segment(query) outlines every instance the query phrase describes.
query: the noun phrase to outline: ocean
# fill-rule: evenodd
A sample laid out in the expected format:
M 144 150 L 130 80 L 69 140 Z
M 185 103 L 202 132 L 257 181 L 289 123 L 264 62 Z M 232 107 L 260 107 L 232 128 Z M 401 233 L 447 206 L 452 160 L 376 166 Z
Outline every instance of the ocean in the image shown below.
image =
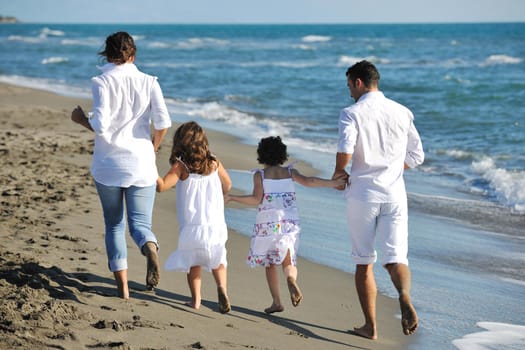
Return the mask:
M 138 48 L 136 64 L 142 71 L 158 76 L 174 122 L 195 120 L 206 127 L 238 136 L 243 142 L 255 146 L 262 136 L 280 135 L 289 148 L 290 158 L 310 162 L 324 178 L 331 176 L 335 162 L 338 113 L 353 102 L 346 86 L 345 70 L 360 59 L 367 59 L 376 64 L 381 74 L 380 88 L 387 96 L 409 107 L 414 113 L 426 155 L 425 164 L 405 173 L 409 200 L 409 257 L 413 281 L 413 300 L 420 318 L 420 326 L 411 349 L 525 349 L 525 23 L 487 24 L 321 25 L 97 25 L 75 24 L 0 24 L 0 82 L 48 90 L 68 96 L 90 97 L 90 78 L 100 72 L 95 66 L 103 64 L 96 52 L 102 51 L 105 37 L 112 32 L 123 30 L 133 35 Z M 353 272 L 342 193 L 331 189 L 308 189 L 297 185 L 302 228 L 300 255 L 307 259 L 348 272 Z M 255 214 L 255 208 L 226 209 L 228 226 L 250 236 Z M 235 187 L 248 191 L 252 188 L 250 169 L 229 169 Z M 386 273 L 379 265 L 376 272 L 380 292 L 390 297 L 397 297 Z M 355 325 L 341 325 L 343 330 Z

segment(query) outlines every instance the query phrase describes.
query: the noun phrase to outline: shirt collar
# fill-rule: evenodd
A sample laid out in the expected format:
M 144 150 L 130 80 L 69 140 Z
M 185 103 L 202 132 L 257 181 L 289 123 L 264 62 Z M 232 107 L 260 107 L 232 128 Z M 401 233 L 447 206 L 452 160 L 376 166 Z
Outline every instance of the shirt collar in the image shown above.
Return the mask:
M 113 63 L 108 63 L 102 66 L 97 66 L 98 69 L 105 73 L 111 71 L 115 70 L 124 71 L 137 71 L 137 67 L 133 64 L 135 63 L 126 63 L 118 65 L 117 65 Z
M 384 97 L 384 93 L 378 90 L 374 90 L 376 91 L 370 91 L 364 94 L 360 97 L 358 101 L 360 102 L 366 100 L 364 99 L 368 99 L 380 97 Z

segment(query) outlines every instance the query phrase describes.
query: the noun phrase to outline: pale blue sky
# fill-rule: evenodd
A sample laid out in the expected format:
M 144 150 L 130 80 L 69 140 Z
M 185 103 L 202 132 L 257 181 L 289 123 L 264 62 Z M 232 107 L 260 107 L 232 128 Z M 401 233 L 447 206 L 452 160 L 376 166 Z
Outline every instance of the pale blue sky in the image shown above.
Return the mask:
M 0 15 L 16 17 L 23 22 L 58 23 L 281 23 L 424 23 L 447 22 L 525 22 L 525 0 L 363 0 L 359 1 L 349 0 L 0 0 Z

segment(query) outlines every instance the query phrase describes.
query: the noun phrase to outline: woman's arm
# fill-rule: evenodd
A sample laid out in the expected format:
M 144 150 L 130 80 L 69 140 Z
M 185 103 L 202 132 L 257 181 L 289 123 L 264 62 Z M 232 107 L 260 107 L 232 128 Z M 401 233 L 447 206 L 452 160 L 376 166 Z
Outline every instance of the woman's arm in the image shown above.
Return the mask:
M 230 195 L 226 196 L 226 201 L 233 201 L 247 205 L 251 205 L 254 206 L 260 204 L 262 200 L 263 194 L 262 178 L 260 173 L 256 172 L 253 177 L 253 181 L 254 185 L 253 190 L 251 195 Z
M 325 187 L 340 188 L 345 186 L 347 181 L 346 178 L 342 177 L 337 179 L 332 180 L 324 179 L 317 177 L 309 176 L 305 176 L 299 173 L 296 169 L 292 169 L 291 172 L 293 181 L 297 182 L 302 185 L 308 187 Z
M 86 117 L 85 113 L 81 107 L 79 106 L 78 106 L 72 111 L 71 116 L 71 120 L 74 122 L 79 124 L 87 129 L 91 131 L 94 131 L 92 127 L 89 122 L 88 118 Z
M 155 153 L 157 153 L 159 148 L 161 144 L 163 139 L 167 133 L 168 132 L 168 128 L 164 128 L 166 129 L 156 130 L 154 130 L 153 136 L 153 140 L 152 140 L 154 148 Z

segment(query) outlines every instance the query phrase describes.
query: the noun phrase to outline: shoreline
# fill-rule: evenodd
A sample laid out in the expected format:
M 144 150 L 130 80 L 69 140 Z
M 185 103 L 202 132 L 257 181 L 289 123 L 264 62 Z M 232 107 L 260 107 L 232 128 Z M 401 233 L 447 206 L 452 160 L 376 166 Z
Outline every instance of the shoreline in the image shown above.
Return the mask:
M 144 258 L 128 238 L 128 252 L 131 299 L 128 303 L 114 296 L 116 289 L 112 275 L 106 267 L 102 213 L 89 170 L 93 142 L 90 133 L 69 120 L 70 111 L 78 104 L 87 110 L 91 109 L 90 100 L 66 97 L 43 91 L 0 83 L 0 118 L 3 123 L 0 152 L 4 164 L 2 168 L 3 206 L 1 227 L 5 238 L 0 245 L 2 277 L 0 281 L 1 311 L 6 317 L 0 328 L 2 335 L 0 345 L 25 349 L 48 347 L 136 348 L 169 349 L 188 348 L 227 349 L 346 349 L 350 348 L 383 349 L 407 348 L 418 335 L 407 337 L 402 334 L 397 301 L 382 295 L 378 296 L 378 324 L 379 340 L 373 341 L 350 334 L 348 330 L 363 323 L 352 275 L 302 258 L 298 259 L 299 281 L 305 300 L 295 309 L 289 302 L 284 278 L 281 278 L 281 293 L 286 303 L 284 312 L 269 316 L 261 312 L 271 301 L 263 269 L 252 269 L 244 263 L 250 238 L 229 229 L 228 252 L 228 289 L 233 312 L 222 316 L 216 309 L 216 292 L 212 275 L 204 271 L 202 283 L 203 305 L 198 312 L 183 305 L 190 299 L 185 274 L 161 270 L 161 282 L 154 293 L 145 291 L 144 279 L 146 266 Z M 162 265 L 177 244 L 177 228 L 174 191 L 157 194 L 152 227 L 161 245 L 159 256 Z M 211 148 L 228 169 L 251 169 L 257 166 L 254 146 L 242 144 L 235 137 L 207 129 Z M 161 176 L 167 169 L 171 138 L 178 125 L 174 124 L 163 142 L 157 163 Z M 316 170 L 304 162 L 296 166 L 305 174 L 317 174 Z

